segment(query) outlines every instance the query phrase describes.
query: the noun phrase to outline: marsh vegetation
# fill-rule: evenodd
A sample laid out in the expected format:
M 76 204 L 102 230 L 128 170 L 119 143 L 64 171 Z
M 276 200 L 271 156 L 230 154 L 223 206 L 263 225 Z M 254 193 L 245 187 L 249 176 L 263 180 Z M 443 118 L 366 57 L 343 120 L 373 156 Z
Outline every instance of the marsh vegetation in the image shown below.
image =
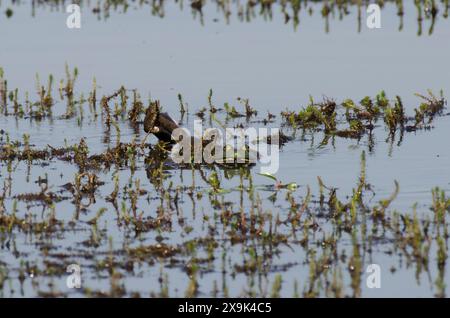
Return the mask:
M 155 101 L 142 99 L 140 93 L 124 86 L 100 97 L 95 79 L 90 92 L 80 94 L 76 87 L 78 70 L 66 66 L 66 76 L 54 86 L 55 76 L 49 76 L 45 86 L 36 75 L 36 92 L 26 93 L 8 87 L 6 73 L 1 72 L 1 116 L 26 128 L 22 139 L 13 141 L 8 130 L 0 130 L 0 155 L 2 188 L 0 198 L 1 296 L 149 296 L 162 297 L 177 296 L 326 297 L 363 296 L 365 267 L 381 260 L 391 273 L 405 272 L 418 284 L 425 280 L 432 295 L 446 296 L 446 269 L 450 199 L 441 188 L 430 189 L 428 205 L 410 204 L 410 210 L 400 211 L 390 208 L 401 189 L 401 181 L 392 180 L 391 194 L 381 197 L 377 195 L 367 176 L 366 153 L 373 153 L 374 135 L 383 134 L 390 147 L 401 147 L 402 140 L 415 137 L 416 131 L 430 131 L 437 117 L 447 117 L 445 93 L 418 95 L 418 105 L 413 114 L 407 115 L 399 96 L 391 99 L 383 92 L 356 102 L 350 99 L 338 102 L 326 97 L 321 103 L 313 101 L 300 109 L 260 115 L 247 99 L 238 98 L 235 104 L 217 105 L 211 90 L 204 98 L 208 106 L 201 110 L 187 109 L 180 94 L 179 122 L 187 127 L 193 118 L 200 118 L 207 124 L 245 127 L 249 125 L 282 126 L 282 150 L 289 145 L 304 146 L 307 136 L 323 136 L 320 146 L 335 145 L 337 139 L 350 139 L 359 144 L 366 137 L 368 146 L 360 154 L 359 174 L 350 193 L 342 193 L 338 185 L 328 184 L 326 175 L 317 176 L 317 185 L 300 184 L 268 175 L 259 175 L 254 168 L 244 165 L 226 169 L 213 165 L 204 168 L 174 165 L 169 159 L 165 147 L 143 131 L 144 111 Z M 78 143 L 51 144 L 41 147 L 34 145 L 38 138 L 36 127 L 50 128 L 58 123 L 76 125 L 81 130 L 93 125 L 103 134 L 80 139 Z M 64 287 L 67 265 L 78 263 L 83 269 L 83 289 L 69 291 Z M 136 279 L 147 283 L 135 284 Z M 133 131 L 124 136 L 123 131 Z
M 65 1 L 0 1 L 0 164 L 0 297 L 384 297 L 397 296 L 448 297 L 448 259 L 450 196 L 448 83 L 450 46 L 447 37 L 449 0 L 377 1 L 383 12 L 383 29 L 371 32 L 365 28 L 365 10 L 370 1 L 266 1 L 175 1 L 80 1 L 84 23 L 80 31 L 65 28 Z M 160 134 L 159 114 L 167 112 L 182 127 L 192 130 L 196 119 L 206 128 L 279 128 L 279 171 L 274 174 L 260 172 L 261 164 L 178 164 L 172 160 L 166 136 Z M 381 289 L 367 288 L 368 265 L 377 263 L 381 269 Z M 69 289 L 66 284 L 70 264 L 81 265 L 81 289 Z M 272 135 L 263 142 L 275 143 Z

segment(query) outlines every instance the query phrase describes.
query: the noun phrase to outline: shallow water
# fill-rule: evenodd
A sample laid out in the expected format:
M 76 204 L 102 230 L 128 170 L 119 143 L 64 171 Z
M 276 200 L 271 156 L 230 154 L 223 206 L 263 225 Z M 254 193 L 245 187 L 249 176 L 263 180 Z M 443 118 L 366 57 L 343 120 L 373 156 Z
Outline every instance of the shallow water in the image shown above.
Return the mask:
M 312 233 L 306 248 L 290 235 L 286 244 L 266 244 L 255 238 L 232 245 L 229 225 L 224 225 L 218 216 L 225 210 L 248 213 L 257 205 L 250 191 L 241 191 L 239 174 L 227 181 L 219 168 L 221 187 L 232 192 L 223 194 L 209 194 L 211 186 L 202 179 L 201 172 L 211 173 L 207 170 L 172 170 L 161 190 L 148 176 L 144 156 L 137 156 L 134 174 L 128 165 L 94 172 L 104 184 L 95 191 L 95 200 L 82 209 L 72 193 L 60 187 L 75 180 L 79 166 L 55 158 L 49 161 L 26 161 L 0 162 L 1 185 L 11 180 L 11 188 L 5 199 L 5 213 L 12 214 L 16 195 L 27 193 L 39 193 L 41 189 L 34 181 L 47 175 L 50 190 L 68 199 L 55 204 L 56 218 L 65 222 L 64 229 L 44 234 L 26 234 L 20 230 L 1 233 L 0 269 L 8 272 L 2 291 L 3 296 L 29 296 L 46 295 L 89 296 L 98 291 L 115 296 L 121 295 L 119 286 L 124 285 L 124 295 L 163 296 L 168 275 L 168 296 L 184 296 L 195 276 L 198 283 L 197 296 L 210 296 L 217 285 L 217 296 L 270 295 L 279 273 L 282 279 L 281 297 L 294 296 L 294 281 L 297 281 L 299 294 L 309 290 L 311 258 L 328 252 L 321 244 L 325 237 L 337 235 L 336 225 L 329 217 L 320 216 L 318 176 L 329 186 L 338 188 L 338 198 L 347 202 L 358 182 L 362 151 L 366 154 L 367 179 L 371 186 L 365 197 L 370 207 L 392 194 L 395 180 L 400 184 L 399 194 L 389 208 L 411 216 L 414 202 L 422 218 L 433 217 L 430 207 L 432 187 L 450 191 L 450 151 L 446 138 L 449 134 L 449 116 L 442 116 L 433 121 L 433 129 L 406 133 L 401 144 L 388 142 L 389 133 L 381 120 L 375 129 L 373 148 L 366 135 L 359 140 L 339 138 L 322 146 L 323 132 L 307 133 L 284 146 L 280 153 L 280 168 L 276 177 L 284 183 L 295 182 L 299 187 L 292 194 L 301 203 L 309 186 L 314 197 L 310 217 L 321 229 Z M 44 86 L 50 73 L 55 76 L 55 96 L 66 62 L 80 71 L 75 87 L 75 100 L 82 92 L 87 99 L 94 76 L 99 86 L 98 97 L 111 94 L 121 86 L 139 91 L 146 107 L 148 97 L 160 100 L 165 110 L 179 117 L 179 92 L 191 111 L 184 125 L 191 128 L 195 112 L 208 105 L 208 91 L 213 89 L 213 104 L 222 107 L 225 102 L 242 108 L 236 98 L 247 98 L 263 119 L 269 111 L 278 117 L 269 127 L 281 127 L 280 112 L 287 109 L 298 110 L 307 105 L 310 94 L 318 102 L 324 95 L 341 102 L 348 97 L 358 101 L 367 95 L 373 97 L 383 89 L 392 100 L 396 94 L 402 97 L 407 113 L 413 116 L 421 101 L 413 93 L 442 90 L 448 97 L 450 72 L 450 20 L 439 13 L 432 35 L 428 34 L 430 20 L 424 20 L 422 34 L 418 35 L 417 11 L 412 2 L 405 2 L 404 30 L 398 31 L 400 21 L 395 5 L 388 3 L 382 11 L 382 29 L 369 31 L 363 24 L 359 33 L 356 6 L 349 6 L 349 14 L 340 20 L 337 13 L 329 21 L 329 32 L 320 13 L 322 3 L 307 4 L 313 11 L 311 17 L 303 7 L 298 27 L 286 23 L 278 5 L 273 5 L 273 17 L 269 20 L 257 14 L 250 22 L 239 21 L 233 8 L 229 23 L 211 2 L 203 8 L 203 24 L 186 2 L 183 9 L 173 2 L 165 3 L 164 18 L 151 15 L 150 8 L 132 3 L 124 14 L 119 6 L 105 21 L 83 7 L 81 30 L 70 30 L 65 27 L 66 13 L 45 6 L 37 7 L 33 18 L 30 4 L 12 5 L 6 1 L 0 5 L 2 13 L 7 6 L 13 9 L 13 17 L 0 19 L 0 62 L 10 89 L 19 88 L 19 100 L 25 100 L 25 91 L 30 92 L 30 99 L 37 100 L 35 79 L 37 71 Z M 101 116 L 94 118 L 85 103 L 83 120 L 59 118 L 66 110 L 66 102 L 56 98 L 52 119 L 34 120 L 0 115 L 0 127 L 14 140 L 22 140 L 25 133 L 30 135 L 32 147 L 38 149 L 77 144 L 85 137 L 90 156 L 115 146 L 117 135 L 113 126 L 108 134 Z M 381 265 L 382 288 L 367 289 L 363 269 L 360 297 L 431 297 L 438 292 L 435 282 L 440 273 L 436 265 L 436 245 L 431 246 L 429 273 L 422 272 L 418 283 L 415 277 L 417 265 L 393 245 L 391 236 L 377 233 L 377 243 L 363 253 L 363 266 L 373 263 Z M 289 216 L 288 190 L 273 191 L 272 180 L 257 174 L 259 166 L 250 170 L 256 194 L 261 195 L 261 209 L 283 220 Z M 172 222 L 170 227 L 153 228 L 136 236 L 132 226 L 123 224 L 122 203 L 131 214 L 130 189 L 134 189 L 136 179 L 146 193 L 137 199 L 137 214 L 157 219 L 159 207 Z M 184 246 L 189 240 L 208 237 L 218 244 L 208 259 L 207 246 L 189 247 L 171 257 L 159 257 L 153 253 L 144 253 L 142 259 L 128 251 L 141 245 L 153 246 L 160 241 L 169 246 Z M 349 233 L 339 236 L 337 256 L 345 251 L 348 259 L 331 264 L 331 268 L 342 272 L 344 295 L 355 296 L 348 264 L 355 246 Z M 39 202 L 25 202 L 18 200 L 17 216 L 33 215 L 38 220 L 45 220 L 52 209 Z M 79 263 L 82 269 L 83 289 L 70 291 L 66 285 L 65 265 Z M 124 119 L 118 118 L 121 142 L 141 141 L 145 135 L 141 128 L 136 130 Z M 264 262 L 254 273 L 239 273 L 239 266 L 252 258 L 251 247 Z M 114 176 L 119 176 L 118 210 L 105 198 L 114 190 Z M 97 230 L 88 223 L 103 206 L 108 210 L 99 218 Z M 290 226 L 280 225 L 279 230 L 284 236 L 291 233 Z M 31 276 L 33 265 L 48 272 Z M 233 203 L 216 208 L 215 199 Z M 173 207 L 175 193 L 180 195 L 179 208 Z M 448 284 L 450 275 L 444 270 L 442 280 Z M 320 296 L 329 296 L 323 288 L 317 287 Z M 20 275 L 23 271 L 25 275 L 21 291 Z M 151 136 L 147 141 L 153 145 L 157 140 Z M 189 272 L 193 267 L 198 270 L 196 276 Z M 86 205 L 90 195 L 82 195 Z M 126 266 L 132 260 L 133 270 Z M 269 201 L 275 193 L 277 201 Z

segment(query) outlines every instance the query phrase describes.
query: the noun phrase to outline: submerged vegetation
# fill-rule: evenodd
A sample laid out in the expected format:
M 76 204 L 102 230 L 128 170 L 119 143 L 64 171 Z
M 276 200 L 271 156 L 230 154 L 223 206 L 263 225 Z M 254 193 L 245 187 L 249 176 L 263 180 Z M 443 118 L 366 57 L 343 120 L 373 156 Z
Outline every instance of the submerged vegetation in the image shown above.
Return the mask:
M 448 218 L 450 199 L 443 188 L 431 189 L 429 205 L 410 203 L 410 209 L 399 211 L 393 206 L 401 191 L 401 183 L 393 180 L 391 193 L 378 195 L 369 181 L 365 150 L 360 152 L 359 175 L 350 194 L 328 184 L 326 175 L 318 176 L 316 185 L 303 184 L 268 174 L 258 175 L 252 166 L 242 165 L 227 169 L 215 165 L 199 168 L 194 165 L 181 167 L 170 161 L 164 146 L 142 132 L 146 106 L 159 105 L 155 100 L 143 101 L 139 92 L 122 87 L 102 96 L 95 80 L 89 94 L 78 94 L 76 86 L 79 70 L 66 67 L 66 75 L 56 90 L 52 75 L 44 86 L 37 75 L 36 95 L 9 88 L 6 74 L 0 69 L 0 118 L 4 124 L 14 122 L 25 128 L 21 138 L 13 141 L 14 124 L 0 128 L 0 296 L 140 296 L 163 297 L 177 296 L 322 297 L 365 296 L 365 268 L 372 263 L 381 263 L 386 276 L 402 271 L 411 276 L 411 286 L 425 284 L 433 296 L 443 297 L 447 295 L 446 265 L 448 261 Z M 208 106 L 196 111 L 188 107 L 180 94 L 180 124 L 186 125 L 194 118 L 222 127 L 283 124 L 280 143 L 281 147 L 302 145 L 305 135 L 323 134 L 322 146 L 335 139 L 357 140 L 383 133 L 391 144 L 398 134 L 401 141 L 408 133 L 430 130 L 437 117 L 445 116 L 446 101 L 442 92 L 437 96 L 431 91 L 421 96 L 413 115 L 408 115 L 401 98 L 388 99 L 384 92 L 357 101 L 346 99 L 340 103 L 327 98 L 318 103 L 311 98 L 309 105 L 277 114 L 261 114 L 247 99 L 241 98 L 218 106 L 211 89 L 206 99 Z M 34 136 L 42 122 L 52 129 L 59 123 L 76 127 L 83 137 L 73 143 L 38 145 L 40 136 Z M 68 290 L 65 285 L 67 265 L 81 264 L 83 276 L 82 289 Z M 104 135 L 83 133 L 92 126 Z M 368 142 L 368 152 L 373 152 L 373 142 Z
M 373 1 L 361 0 L 324 0 L 320 1 L 302 0 L 247 0 L 243 1 L 223 0 L 159 0 L 145 1 L 123 0 L 109 0 L 93 2 L 80 0 L 79 2 L 82 8 L 86 8 L 100 19 L 109 19 L 113 13 L 126 13 L 138 9 L 149 10 L 153 16 L 161 18 L 166 16 L 168 7 L 173 7 L 192 12 L 193 18 L 199 20 L 201 24 L 205 24 L 205 20 L 210 18 L 215 22 L 220 21 L 213 13 L 219 13 L 224 22 L 228 24 L 235 20 L 242 22 L 250 22 L 259 17 L 268 21 L 279 19 L 285 23 L 291 25 L 298 30 L 304 17 L 317 15 L 323 18 L 325 22 L 325 31 L 330 32 L 330 20 L 342 20 L 352 13 L 356 13 L 357 29 L 360 33 L 365 23 L 365 17 L 367 6 Z M 415 9 L 416 19 L 418 26 L 418 35 L 422 35 L 424 26 L 428 28 L 428 34 L 433 34 L 436 22 L 439 18 L 448 19 L 450 4 L 449 0 L 416 0 L 412 1 L 398 0 L 380 0 L 372 2 L 378 4 L 383 9 L 389 6 L 393 7 L 399 19 L 399 31 L 403 30 L 406 5 L 412 4 Z M 31 13 L 34 17 L 38 9 L 48 7 L 65 13 L 65 2 L 58 0 L 31 1 Z M 4 14 L 9 18 L 13 18 L 14 6 L 23 4 L 25 2 L 11 1 Z

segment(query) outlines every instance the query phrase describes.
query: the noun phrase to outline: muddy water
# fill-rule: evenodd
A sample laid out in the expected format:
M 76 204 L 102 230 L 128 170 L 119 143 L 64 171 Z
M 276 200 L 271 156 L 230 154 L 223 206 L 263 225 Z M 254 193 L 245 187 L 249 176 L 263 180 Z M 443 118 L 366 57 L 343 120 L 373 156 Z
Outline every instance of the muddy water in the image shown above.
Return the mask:
M 329 187 L 337 187 L 337 196 L 346 203 L 357 186 L 362 152 L 366 155 L 367 180 L 371 190 L 366 191 L 365 200 L 370 207 L 389 197 L 394 190 L 394 180 L 399 181 L 400 191 L 390 208 L 412 216 L 414 202 L 422 219 L 434 217 L 430 210 L 432 187 L 450 191 L 450 151 L 446 137 L 449 133 L 449 116 L 435 118 L 433 128 L 406 134 L 402 142 L 388 141 L 389 133 L 381 120 L 373 132 L 373 141 L 336 138 L 334 142 L 322 145 L 323 132 L 295 133 L 295 139 L 280 150 L 280 167 L 276 176 L 283 183 L 296 183 L 300 187 L 291 193 L 299 203 L 306 197 L 308 185 L 313 195 L 309 216 L 320 228 L 311 232 L 307 247 L 299 243 L 305 230 L 300 227 L 296 237 L 288 225 L 279 225 L 278 232 L 287 236 L 286 242 L 263 243 L 256 237 L 242 243 L 233 241 L 232 226 L 223 224 L 220 216 L 225 211 L 250 213 L 257 206 L 275 219 L 289 217 L 288 189 L 274 190 L 272 180 L 257 174 L 259 166 L 249 170 L 256 194 L 259 195 L 262 203 L 257 203 L 251 192 L 241 191 L 239 174 L 227 180 L 224 170 L 217 170 L 225 193 L 210 194 L 211 185 L 202 178 L 200 170 L 169 170 L 161 188 L 149 176 L 145 156 L 137 156 L 135 173 L 127 165 L 94 171 L 102 182 L 93 196 L 86 195 L 76 203 L 76 195 L 61 186 L 72 183 L 81 169 L 76 164 L 54 158 L 50 160 L 1 162 L 1 184 L 10 184 L 11 190 L 5 192 L 5 213 L 45 221 L 53 209 L 42 202 L 17 200 L 18 194 L 40 193 L 39 177 L 48 179 L 49 189 L 63 199 L 53 204 L 56 217 L 65 227 L 44 234 L 15 229 L 1 233 L 0 277 L 4 277 L 2 296 L 68 295 L 67 296 L 116 295 L 184 296 L 195 284 L 197 296 L 271 295 L 281 274 L 280 296 L 290 297 L 296 294 L 294 280 L 301 296 L 310 289 L 312 260 L 327 252 L 322 243 L 325 238 L 336 237 L 337 255 L 346 254 L 345 261 L 333 260 L 326 281 L 333 277 L 331 270 L 342 273 L 343 295 L 355 296 L 349 260 L 358 244 L 363 231 L 362 222 L 355 228 L 357 245 L 348 232 L 338 236 L 335 222 L 320 214 L 318 175 Z M 429 32 L 431 20 L 424 19 L 420 36 L 416 8 L 411 2 L 404 3 L 403 29 L 399 32 L 400 19 L 392 3 L 382 9 L 382 29 L 368 30 L 363 23 L 358 33 L 357 8 L 349 6 L 349 13 L 340 20 L 338 11 L 327 21 L 321 16 L 322 4 L 307 4 L 314 14 L 303 8 L 296 29 L 291 21 L 286 24 L 278 6 L 274 5 L 271 19 L 258 14 L 249 22 L 240 21 L 233 6 L 229 21 L 211 3 L 204 7 L 202 19 L 186 2 L 182 10 L 179 4 L 166 2 L 163 18 L 151 14 L 151 8 L 132 3 L 125 13 L 120 6 L 106 20 L 83 7 L 80 31 L 65 28 L 66 13 L 46 5 L 35 8 L 34 18 L 30 5 L 1 4 L 2 13 L 8 7 L 13 9 L 13 17 L 0 19 L 0 65 L 4 69 L 9 89 L 19 88 L 19 100 L 25 100 L 26 91 L 36 100 L 36 72 L 44 86 L 50 73 L 55 77 L 53 116 L 39 121 L 15 116 L 0 116 L 0 126 L 13 140 L 23 140 L 23 134 L 30 134 L 31 147 L 41 149 L 49 145 L 55 148 L 77 144 L 85 137 L 91 155 L 115 146 L 118 137 L 115 127 L 107 131 L 102 116 L 95 118 L 84 103 L 84 118 L 61 119 L 66 110 L 66 101 L 59 101 L 56 93 L 60 79 L 65 78 L 64 65 L 76 66 L 80 73 L 75 86 L 76 100 L 82 92 L 86 98 L 91 90 L 94 76 L 98 84 L 98 97 L 111 94 L 121 86 L 139 91 L 146 106 L 148 98 L 159 99 L 164 108 L 180 120 L 178 94 L 181 93 L 190 113 L 182 123 L 191 128 L 197 110 L 208 106 L 208 91 L 213 90 L 213 103 L 222 108 L 225 102 L 242 107 L 236 98 L 249 98 L 251 106 L 259 111 L 258 119 L 265 118 L 268 111 L 278 116 L 268 127 L 282 127 L 280 112 L 289 109 L 298 111 L 308 103 L 310 95 L 321 101 L 323 95 L 341 102 L 348 97 L 358 101 L 366 95 L 373 96 L 383 89 L 391 99 L 401 96 L 409 115 L 421 102 L 413 93 L 442 90 L 447 97 L 450 90 L 450 20 L 442 17 L 443 7 L 437 16 L 432 35 Z M 428 273 L 424 270 L 416 277 L 417 263 L 395 246 L 395 238 L 382 232 L 374 234 L 371 252 L 362 252 L 361 297 L 436 296 L 438 275 L 448 284 L 450 275 L 436 266 L 437 245 L 430 247 Z M 117 119 L 121 142 L 142 141 L 145 135 L 142 128 L 134 129 L 124 117 Z M 138 233 L 124 221 L 127 210 L 134 217 L 159 219 L 160 225 Z M 81 264 L 83 289 L 67 289 L 65 271 L 67 264 Z M 381 289 L 367 289 L 365 266 L 374 263 L 381 265 Z M 138 255 L 132 250 L 161 244 L 181 249 L 173 255 L 147 251 Z M 136 179 L 145 193 L 137 198 L 137 216 L 133 212 L 130 191 L 136 187 Z M 118 208 L 106 199 L 114 191 L 114 178 L 119 178 Z M 241 267 L 251 261 L 254 253 L 261 262 L 256 269 L 242 272 Z M 95 228 L 90 221 L 101 208 L 106 208 Z M 214 243 L 186 243 L 196 239 L 209 237 Z M 318 296 L 329 296 L 324 287 L 314 287 Z M 178 209 L 169 203 L 179 194 Z M 252 126 L 264 126 L 255 119 L 247 124 Z M 231 127 L 240 121 L 229 121 L 225 123 Z M 155 144 L 156 138 L 150 137 L 148 143 Z M 288 127 L 283 129 L 289 134 L 294 132 Z

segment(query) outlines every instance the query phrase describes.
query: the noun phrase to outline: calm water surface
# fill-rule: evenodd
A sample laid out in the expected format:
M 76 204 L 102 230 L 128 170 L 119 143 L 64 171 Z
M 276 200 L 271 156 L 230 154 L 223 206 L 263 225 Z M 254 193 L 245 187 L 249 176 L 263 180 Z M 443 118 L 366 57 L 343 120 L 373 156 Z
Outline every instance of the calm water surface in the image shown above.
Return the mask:
M 271 127 L 280 126 L 279 113 L 287 109 L 299 110 L 308 103 L 310 96 L 317 100 L 327 96 L 340 102 L 349 97 L 357 101 L 385 90 L 389 97 L 401 96 L 409 115 L 421 100 L 413 94 L 430 89 L 437 93 L 442 89 L 447 97 L 450 92 L 450 20 L 438 15 L 432 36 L 428 34 L 431 20 L 423 20 L 422 34 L 418 35 L 417 11 L 411 0 L 404 3 L 403 30 L 399 31 L 400 18 L 394 5 L 388 3 L 382 11 L 382 29 L 368 30 L 363 23 L 359 33 L 356 7 L 350 6 L 348 15 L 340 20 L 337 13 L 329 19 L 329 32 L 321 14 L 322 4 L 308 4 L 314 13 L 302 9 L 297 29 L 290 21 L 287 25 L 278 6 L 274 6 L 272 20 L 256 14 L 251 22 L 239 21 L 234 8 L 228 22 L 211 2 L 203 8 L 203 19 L 185 3 L 183 10 L 178 3 L 166 2 L 163 18 L 151 14 L 151 9 L 132 3 L 125 14 L 121 9 L 112 10 L 108 19 L 100 19 L 85 6 L 82 10 L 82 29 L 73 31 L 65 27 L 66 13 L 46 6 L 36 8 L 34 18 L 30 4 L 14 5 L 4 0 L 0 7 L 0 65 L 4 70 L 10 88 L 19 88 L 19 99 L 25 99 L 25 90 L 36 100 L 36 72 L 45 84 L 49 73 L 54 75 L 56 88 L 64 73 L 65 62 L 80 71 L 75 93 L 88 96 L 95 76 L 100 94 L 111 94 L 122 85 L 139 91 L 144 101 L 150 98 L 159 99 L 165 110 L 179 117 L 178 92 L 192 111 L 186 126 L 192 125 L 195 111 L 208 105 L 208 92 L 212 88 L 214 104 L 221 107 L 226 102 L 238 106 L 237 97 L 247 98 L 263 117 L 269 111 L 279 116 Z M 449 117 L 443 116 L 433 122 L 434 129 L 407 134 L 401 144 L 386 142 L 389 134 L 382 124 L 375 129 L 374 146 L 370 150 L 367 137 L 357 140 L 337 138 L 335 143 L 321 146 L 322 133 L 308 135 L 282 147 L 278 180 L 297 183 L 296 197 L 304 198 L 308 184 L 315 196 L 318 192 L 317 176 L 321 176 L 327 185 L 338 188 L 338 196 L 343 199 L 351 195 L 359 177 L 361 152 L 366 151 L 367 177 L 374 193 L 371 203 L 390 196 L 394 189 L 394 179 L 399 182 L 400 192 L 390 208 L 409 213 L 416 202 L 421 214 L 430 215 L 431 189 L 437 186 L 446 191 L 450 191 Z M 150 198 L 142 197 L 138 202 L 139 210 L 154 218 L 160 196 L 147 176 L 144 162 L 140 158 L 133 176 L 127 167 L 98 173 L 104 183 L 98 193 L 98 199 L 81 213 L 79 227 L 48 238 L 36 238 L 17 231 L 5 241 L 14 242 L 14 247 L 2 245 L 0 264 L 9 269 L 10 280 L 4 283 L 2 294 L 6 296 L 37 296 L 39 291 L 55 290 L 69 296 L 85 296 L 87 292 L 69 291 L 65 285 L 65 274 L 48 274 L 25 278 L 21 292 L 19 274 L 26 262 L 39 265 L 57 261 L 46 255 L 45 246 L 52 246 L 51 253 L 68 253 L 63 263 L 80 262 L 85 273 L 83 282 L 92 290 L 109 291 L 111 283 L 108 272 L 95 270 L 95 264 L 108 257 L 110 236 L 115 249 L 156 243 L 156 237 L 162 236 L 166 245 L 180 244 L 209 233 L 203 217 L 215 214 L 206 196 L 195 203 L 184 193 L 181 207 L 193 231 L 185 234 L 183 225 L 174 223 L 171 231 L 150 231 L 137 238 L 117 225 L 115 209 L 104 199 L 114 190 L 113 175 L 119 175 L 122 187 L 137 179 Z M 225 283 L 230 296 L 243 295 L 243 290 L 271 290 L 276 274 L 282 274 L 283 284 L 281 296 L 291 297 L 294 293 L 293 281 L 297 280 L 300 293 L 307 287 L 309 263 L 305 250 L 299 246 L 282 245 L 278 254 L 273 255 L 267 275 L 230 274 L 235 262 L 241 263 L 243 245 L 230 245 L 224 240 L 211 265 L 202 264 L 199 276 L 199 296 L 210 296 L 215 281 L 220 291 Z M 0 116 L 0 128 L 9 133 L 11 140 L 21 140 L 24 133 L 30 134 L 30 143 L 37 148 L 78 143 L 84 136 L 92 155 L 115 145 L 116 133 L 112 129 L 109 143 L 104 142 L 105 129 L 101 121 L 86 117 L 81 126 L 76 120 L 56 119 L 65 112 L 65 102 L 58 102 L 53 109 L 55 118 L 38 121 Z M 430 266 L 430 274 L 422 273 L 417 281 L 415 275 L 416 268 L 400 256 L 387 253 L 391 247 L 380 244 L 373 247 L 373 253 L 364 260 L 365 264 L 376 263 L 381 265 L 382 289 L 369 289 L 362 283 L 362 297 L 435 296 L 436 266 Z M 151 263 L 136 264 L 133 273 L 122 271 L 121 281 L 128 293 L 139 292 L 144 296 L 160 290 L 159 276 L 168 274 L 170 296 L 183 296 L 189 284 L 189 277 L 180 265 L 161 260 Z M 13 210 L 15 194 L 40 192 L 36 179 L 47 174 L 55 192 L 73 179 L 78 170 L 75 165 L 56 160 L 34 163 L 29 169 L 26 162 L 14 162 L 11 193 L 5 200 L 6 211 Z M 254 168 L 253 181 L 258 187 L 264 208 L 282 216 L 287 215 L 286 192 L 282 191 L 274 203 L 269 200 L 274 191 L 264 189 L 272 181 L 257 174 Z M 87 222 L 103 206 L 109 208 L 99 223 L 102 232 L 99 247 L 87 247 L 82 243 L 93 235 Z M 58 218 L 67 222 L 73 219 L 75 208 L 70 199 L 56 204 Z M 140 141 L 144 137 L 124 121 L 119 123 L 122 142 L 130 142 L 136 135 Z M 174 170 L 170 179 L 177 185 L 192 185 L 192 172 Z M 37 203 L 18 202 L 20 213 L 30 211 L 39 219 L 46 210 Z M 340 249 L 351 255 L 351 236 L 339 241 Z M 235 190 L 225 197 L 239 207 L 241 198 L 239 191 Z M 1 162 L 0 178 L 2 185 L 9 174 L 7 165 Z M 208 187 L 196 173 L 193 177 L 201 191 L 207 191 Z M 222 182 L 225 188 L 234 189 L 239 183 L 238 178 Z M 351 295 L 350 280 L 344 275 L 345 294 Z M 3 13 L 10 6 L 14 13 L 8 20 Z M 242 208 L 249 208 L 252 203 L 245 198 Z M 432 248 L 430 261 L 434 262 L 436 251 Z M 180 257 L 182 263 L 190 263 L 189 257 Z M 119 255 L 116 261 L 124 263 L 127 259 Z M 448 284 L 450 277 L 447 271 L 443 280 Z M 90 259 L 77 254 L 90 254 Z M 222 276 L 222 267 L 229 268 Z

